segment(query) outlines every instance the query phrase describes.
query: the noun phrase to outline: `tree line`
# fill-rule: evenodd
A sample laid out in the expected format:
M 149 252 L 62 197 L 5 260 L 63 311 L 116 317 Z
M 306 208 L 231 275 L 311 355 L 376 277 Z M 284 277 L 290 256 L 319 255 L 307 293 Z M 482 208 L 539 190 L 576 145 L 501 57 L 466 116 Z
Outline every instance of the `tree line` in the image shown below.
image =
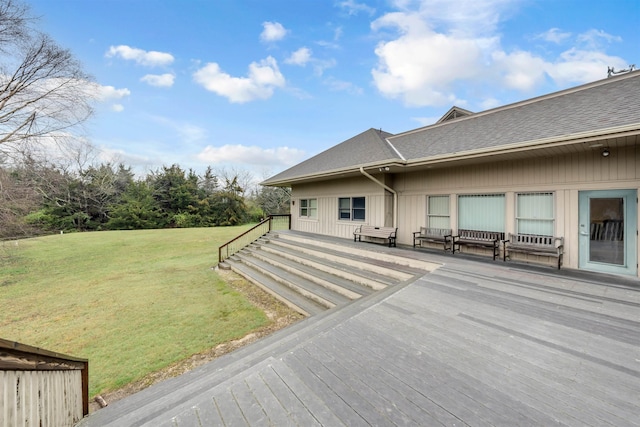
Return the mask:
M 78 168 L 70 168 L 27 157 L 17 164 L 0 164 L 0 238 L 24 237 L 60 231 L 85 231 L 226 226 L 255 222 L 271 214 L 289 213 L 289 190 L 279 188 L 250 188 L 252 176 L 245 172 L 215 171 L 209 166 L 203 174 L 197 174 L 193 169 L 185 170 L 176 164 L 159 168 L 142 177 L 136 177 L 131 168 L 121 164 L 104 163 Z

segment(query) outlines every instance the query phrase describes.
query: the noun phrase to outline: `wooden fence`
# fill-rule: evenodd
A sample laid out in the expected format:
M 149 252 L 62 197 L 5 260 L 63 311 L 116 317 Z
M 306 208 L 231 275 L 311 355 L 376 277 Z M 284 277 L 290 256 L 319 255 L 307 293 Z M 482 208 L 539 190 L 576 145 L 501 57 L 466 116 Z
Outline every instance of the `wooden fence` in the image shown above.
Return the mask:
M 89 412 L 88 395 L 88 360 L 65 355 L 10 341 L 0 339 L 0 427 L 72 427 Z

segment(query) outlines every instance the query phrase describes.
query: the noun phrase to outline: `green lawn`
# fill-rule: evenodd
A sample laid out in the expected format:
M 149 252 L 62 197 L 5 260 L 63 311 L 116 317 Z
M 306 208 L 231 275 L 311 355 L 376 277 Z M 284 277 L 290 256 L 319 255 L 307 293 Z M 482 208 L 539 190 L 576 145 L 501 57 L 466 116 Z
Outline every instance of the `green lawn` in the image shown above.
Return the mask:
M 244 231 L 246 227 L 239 227 L 77 233 L 0 243 L 0 337 L 49 350 L 90 359 L 90 396 L 115 389 L 178 361 L 232 339 L 238 338 L 269 322 L 265 315 L 253 306 L 241 295 L 226 285 L 211 268 L 217 263 L 217 247 Z

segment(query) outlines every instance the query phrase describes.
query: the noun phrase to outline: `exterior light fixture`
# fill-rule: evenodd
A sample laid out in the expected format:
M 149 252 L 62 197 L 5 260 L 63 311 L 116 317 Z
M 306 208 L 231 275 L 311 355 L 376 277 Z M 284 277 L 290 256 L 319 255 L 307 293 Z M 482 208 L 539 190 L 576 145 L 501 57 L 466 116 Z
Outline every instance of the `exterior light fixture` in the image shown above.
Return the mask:
M 610 150 L 609 152 L 608 148 L 606 148 L 602 151 L 601 155 L 604 157 L 608 157 L 610 154 Z
M 388 166 L 386 167 L 380 167 L 379 170 L 380 172 L 384 172 L 389 171 L 390 168 Z

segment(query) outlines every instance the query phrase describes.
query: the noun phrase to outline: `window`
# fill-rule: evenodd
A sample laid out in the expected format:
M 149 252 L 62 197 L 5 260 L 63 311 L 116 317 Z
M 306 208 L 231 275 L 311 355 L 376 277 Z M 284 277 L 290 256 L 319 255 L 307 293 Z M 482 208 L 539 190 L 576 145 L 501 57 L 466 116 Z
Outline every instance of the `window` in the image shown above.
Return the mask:
M 449 195 L 444 196 L 429 196 L 427 204 L 427 228 L 433 228 L 447 229 L 451 228 L 449 213 Z
M 529 234 L 553 236 L 554 232 L 554 197 L 553 193 L 523 193 L 517 195 L 516 214 L 517 232 L 521 234 Z
M 300 199 L 300 217 L 311 218 L 317 218 L 317 199 Z
M 480 195 L 461 195 L 458 199 L 458 228 L 463 229 L 500 232 L 504 232 L 505 202 L 505 198 L 504 194 L 484 194 Z
M 339 219 L 341 220 L 364 221 L 366 212 L 365 205 L 365 197 L 354 197 L 352 198 L 339 198 L 338 208 L 339 210 Z

